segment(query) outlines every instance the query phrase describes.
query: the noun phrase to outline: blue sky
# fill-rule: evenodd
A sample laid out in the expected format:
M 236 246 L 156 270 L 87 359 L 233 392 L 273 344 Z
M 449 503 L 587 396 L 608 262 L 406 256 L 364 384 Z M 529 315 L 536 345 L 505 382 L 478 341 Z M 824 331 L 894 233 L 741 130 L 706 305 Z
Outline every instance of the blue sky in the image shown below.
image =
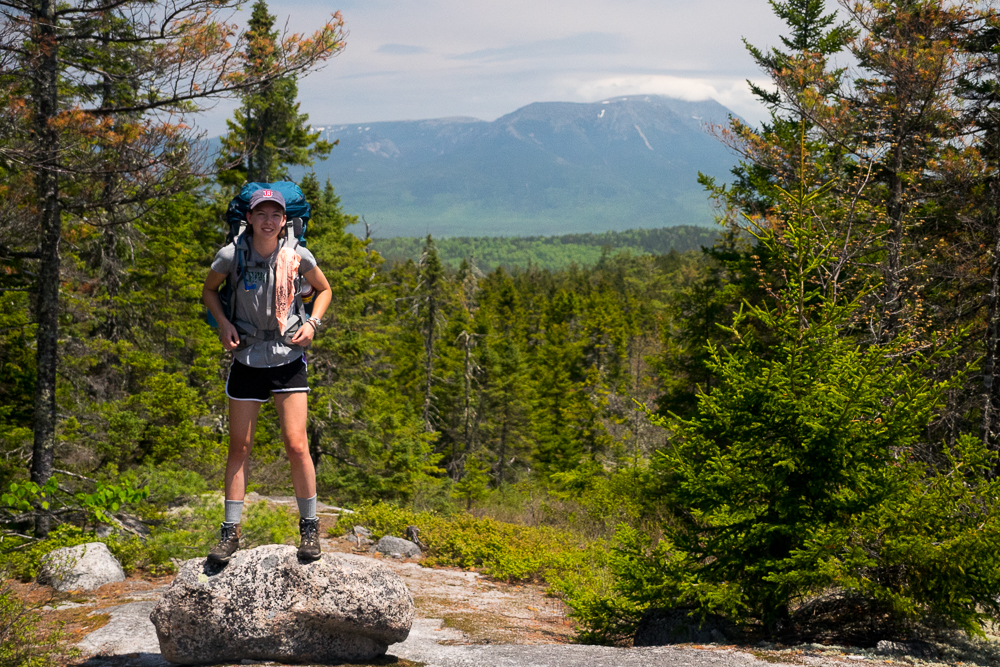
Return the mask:
M 337 9 L 343 13 L 349 32 L 346 49 L 323 69 L 300 80 L 300 100 L 313 125 L 468 116 L 491 120 L 537 100 L 591 102 L 621 94 L 662 94 L 689 100 L 713 98 L 749 120 L 760 120 L 762 111 L 746 90 L 746 79 L 762 78 L 743 46 L 742 37 L 759 47 L 776 44 L 783 27 L 765 0 L 619 0 L 613 3 L 599 0 L 371 0 L 271 2 L 269 9 L 293 32 L 311 31 Z M 197 124 L 211 136 L 220 134 L 235 103 L 223 102 L 198 117 Z M 243 22 L 249 14 L 249 5 L 234 18 Z

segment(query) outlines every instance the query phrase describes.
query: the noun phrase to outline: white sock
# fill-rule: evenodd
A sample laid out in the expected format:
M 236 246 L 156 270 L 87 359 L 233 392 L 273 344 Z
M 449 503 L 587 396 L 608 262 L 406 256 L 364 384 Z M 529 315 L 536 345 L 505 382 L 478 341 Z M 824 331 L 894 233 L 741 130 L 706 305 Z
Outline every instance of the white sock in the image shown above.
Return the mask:
M 230 500 L 226 499 L 225 502 L 225 517 L 224 522 L 228 524 L 236 524 L 240 523 L 241 519 L 244 501 Z
M 314 495 L 310 498 L 300 498 L 296 497 L 296 500 L 301 518 L 308 519 L 316 519 L 317 495 Z

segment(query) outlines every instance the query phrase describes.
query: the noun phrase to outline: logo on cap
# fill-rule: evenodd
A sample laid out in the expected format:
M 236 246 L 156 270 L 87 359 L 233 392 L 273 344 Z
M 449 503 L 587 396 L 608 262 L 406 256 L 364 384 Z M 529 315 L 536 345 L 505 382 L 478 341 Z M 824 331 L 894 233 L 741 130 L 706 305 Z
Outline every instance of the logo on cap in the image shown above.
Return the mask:
M 269 190 L 263 190 L 263 196 L 268 197 L 274 196 L 273 195 L 273 191 Z

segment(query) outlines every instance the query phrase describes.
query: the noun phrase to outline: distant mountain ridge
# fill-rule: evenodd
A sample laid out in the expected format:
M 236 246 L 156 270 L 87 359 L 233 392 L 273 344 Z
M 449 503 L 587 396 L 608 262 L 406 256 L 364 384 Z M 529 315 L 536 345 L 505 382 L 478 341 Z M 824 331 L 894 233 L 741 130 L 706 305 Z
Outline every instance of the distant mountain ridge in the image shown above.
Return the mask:
M 414 236 L 431 233 L 437 236 L 531 236 L 661 227 L 685 224 L 707 225 L 713 222 L 709 203 L 696 178 L 699 171 L 724 179 L 736 160 L 705 126 L 725 123 L 731 112 L 715 101 L 689 102 L 658 96 L 626 96 L 589 104 L 560 102 L 534 103 L 489 123 L 472 117 L 322 126 L 323 138 L 339 141 L 329 158 L 313 166 L 320 179 L 330 178 L 348 212 L 365 216 L 379 237 Z

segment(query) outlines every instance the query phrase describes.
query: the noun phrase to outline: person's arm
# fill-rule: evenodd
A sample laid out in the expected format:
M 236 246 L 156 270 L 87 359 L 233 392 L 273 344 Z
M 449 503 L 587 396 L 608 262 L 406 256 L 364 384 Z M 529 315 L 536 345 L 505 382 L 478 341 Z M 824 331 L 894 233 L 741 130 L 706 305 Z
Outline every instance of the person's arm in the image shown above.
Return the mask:
M 322 318 L 332 299 L 332 290 L 325 276 L 319 267 L 316 266 L 302 275 L 314 289 L 315 293 L 311 318 Z M 297 331 L 291 340 L 293 344 L 307 347 L 315 337 L 317 332 L 315 326 L 307 321 Z
M 234 350 L 240 343 L 238 332 L 235 327 L 228 319 L 225 314 L 218 291 L 218 289 L 226 279 L 226 275 L 210 269 L 209 273 L 203 286 L 203 301 L 218 324 L 218 334 L 221 342 L 226 350 Z

